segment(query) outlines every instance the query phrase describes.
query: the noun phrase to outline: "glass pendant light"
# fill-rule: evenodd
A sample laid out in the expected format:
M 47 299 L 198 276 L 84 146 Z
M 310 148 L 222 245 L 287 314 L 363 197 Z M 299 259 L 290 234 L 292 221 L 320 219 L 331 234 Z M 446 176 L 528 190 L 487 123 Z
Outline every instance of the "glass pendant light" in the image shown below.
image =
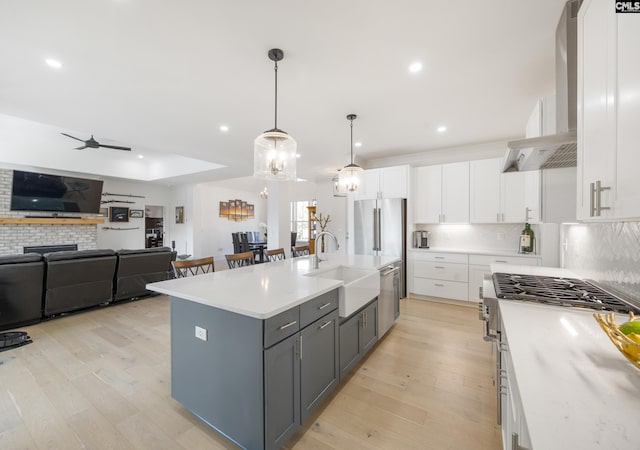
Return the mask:
M 350 121 L 351 135 L 351 163 L 343 168 L 340 172 L 339 177 L 340 184 L 349 192 L 353 192 L 358 189 L 360 182 L 360 175 L 363 170 L 358 164 L 354 164 L 353 155 L 353 121 L 358 117 L 354 114 L 349 114 L 346 118 Z
M 331 179 L 333 196 L 336 197 L 347 197 L 347 194 L 346 189 L 344 185 L 340 183 L 339 174 L 340 173 L 338 173 Z
M 274 61 L 275 83 L 275 119 L 274 128 L 266 131 L 255 139 L 254 144 L 254 176 L 265 179 L 283 181 L 296 181 L 296 160 L 297 146 L 296 141 L 285 132 L 277 128 L 277 85 L 278 61 L 283 60 L 283 51 L 279 49 L 271 49 L 268 53 L 269 60 Z

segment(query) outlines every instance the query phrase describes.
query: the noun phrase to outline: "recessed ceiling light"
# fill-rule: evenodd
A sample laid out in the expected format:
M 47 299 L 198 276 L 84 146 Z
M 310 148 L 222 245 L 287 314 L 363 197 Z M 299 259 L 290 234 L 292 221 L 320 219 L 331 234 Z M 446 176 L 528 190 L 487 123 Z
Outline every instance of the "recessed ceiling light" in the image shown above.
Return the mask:
M 355 142 L 354 145 L 356 147 L 362 147 L 362 142 Z
M 441 133 L 445 132 L 447 129 L 447 127 L 445 126 L 439 126 L 437 129 L 438 132 Z
M 144 157 L 144 155 L 140 154 L 139 153 L 138 158 L 143 159 Z
M 422 63 L 418 62 L 413 62 L 409 67 L 410 72 L 415 73 L 419 72 L 421 71 L 423 67 Z
M 58 69 L 62 67 L 62 63 L 59 61 L 54 59 L 48 58 L 44 60 L 45 61 L 47 65 L 53 68 Z
M 229 131 L 229 127 L 225 125 L 222 125 L 219 127 L 220 131 L 225 132 Z
M 301 158 L 301 154 L 297 153 L 296 154 L 296 158 Z

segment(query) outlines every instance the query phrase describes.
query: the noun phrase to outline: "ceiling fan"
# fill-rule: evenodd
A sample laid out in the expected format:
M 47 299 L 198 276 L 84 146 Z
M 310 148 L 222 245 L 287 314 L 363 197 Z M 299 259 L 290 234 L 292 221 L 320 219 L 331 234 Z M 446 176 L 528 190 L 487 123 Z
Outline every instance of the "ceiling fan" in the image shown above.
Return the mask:
M 111 145 L 101 144 L 94 139 L 93 135 L 91 135 L 90 139 L 86 140 L 81 139 L 70 135 L 65 133 L 60 133 L 63 135 L 82 142 L 84 143 L 84 145 L 75 149 L 79 150 L 89 148 L 98 148 L 100 147 L 113 149 L 127 151 L 131 151 L 130 147 L 117 146 Z

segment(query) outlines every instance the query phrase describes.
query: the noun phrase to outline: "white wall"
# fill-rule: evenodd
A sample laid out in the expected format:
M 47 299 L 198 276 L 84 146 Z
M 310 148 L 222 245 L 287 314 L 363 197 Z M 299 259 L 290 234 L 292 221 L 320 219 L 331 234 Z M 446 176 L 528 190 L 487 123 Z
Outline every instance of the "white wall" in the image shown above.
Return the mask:
M 172 241 L 175 241 L 175 250 L 180 254 L 186 254 L 195 255 L 194 248 L 194 235 L 193 231 L 194 213 L 194 185 L 183 185 L 172 188 L 169 196 L 169 206 L 165 210 L 165 218 L 164 222 L 165 228 L 165 239 L 169 247 Z M 176 224 L 175 209 L 178 205 L 184 207 L 184 223 L 180 224 Z
M 165 215 L 168 214 L 170 191 L 168 187 L 156 184 L 108 178 L 104 178 L 103 193 L 111 193 L 142 196 L 145 198 L 112 196 L 103 196 L 103 200 L 110 201 L 130 201 L 135 203 L 104 203 L 103 208 L 114 206 L 126 207 L 133 209 L 144 210 L 146 205 L 152 205 L 165 206 Z M 145 247 L 145 218 L 129 218 L 129 222 L 109 222 L 108 216 L 104 224 L 98 226 L 97 243 L 97 248 L 120 249 L 137 249 Z M 168 220 L 165 216 L 165 240 L 164 245 L 168 246 L 167 236 L 169 235 L 167 227 Z M 106 229 L 105 228 L 117 228 L 121 230 Z M 122 230 L 124 228 L 134 228 L 129 230 Z
M 189 217 L 192 221 L 193 237 L 193 249 L 192 254 L 197 257 L 212 256 L 217 260 L 224 261 L 224 254 L 233 254 L 233 247 L 231 233 L 245 231 L 264 231 L 259 225 L 266 222 L 266 200 L 260 198 L 257 191 L 244 191 L 237 189 L 227 189 L 212 183 L 205 183 L 193 186 L 193 203 L 191 212 L 185 212 L 185 216 Z M 239 199 L 254 205 L 254 219 L 235 222 L 219 216 L 219 203 L 226 200 Z

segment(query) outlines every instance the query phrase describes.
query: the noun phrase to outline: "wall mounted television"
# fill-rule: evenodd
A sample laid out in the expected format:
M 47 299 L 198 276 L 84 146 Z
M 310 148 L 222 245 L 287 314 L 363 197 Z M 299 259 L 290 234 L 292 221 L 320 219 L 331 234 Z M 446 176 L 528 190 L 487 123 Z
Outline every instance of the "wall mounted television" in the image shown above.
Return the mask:
M 83 213 L 98 214 L 100 209 L 103 181 L 72 177 L 14 170 L 11 197 L 10 209 L 16 211 L 32 211 L 62 213 Z

